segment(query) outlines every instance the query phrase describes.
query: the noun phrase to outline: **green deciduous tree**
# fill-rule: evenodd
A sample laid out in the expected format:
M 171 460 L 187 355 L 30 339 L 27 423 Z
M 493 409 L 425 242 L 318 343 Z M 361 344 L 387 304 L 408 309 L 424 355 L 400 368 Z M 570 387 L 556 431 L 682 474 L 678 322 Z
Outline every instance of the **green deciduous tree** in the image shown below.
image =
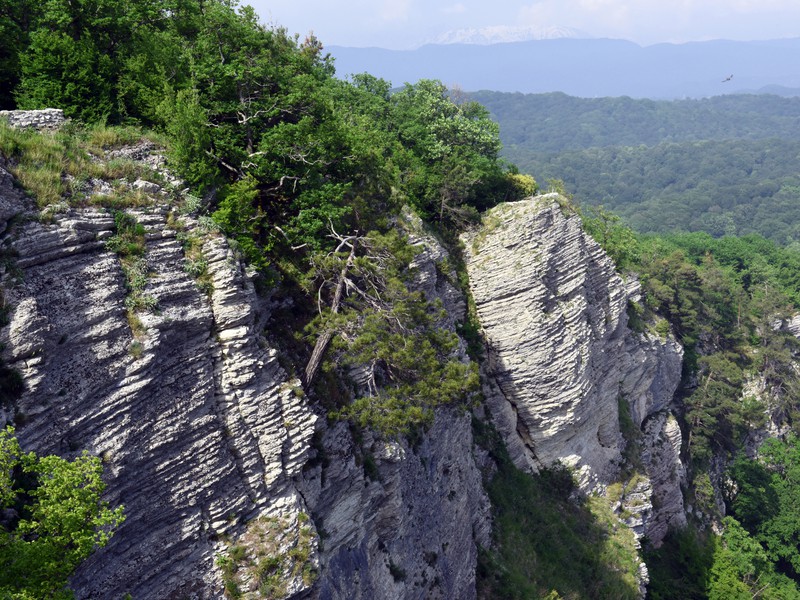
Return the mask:
M 755 597 L 773 600 L 786 600 L 800 597 L 800 590 L 791 579 L 776 571 L 763 547 L 733 517 L 725 517 L 722 522 L 724 532 L 715 549 L 708 581 L 708 600 L 750 600 Z
M 409 196 L 417 209 L 426 215 L 445 223 L 463 220 L 463 207 L 467 205 L 485 207 L 505 199 L 510 183 L 497 159 L 500 146 L 498 125 L 489 118 L 488 110 L 474 102 L 456 103 L 441 82 L 433 80 L 422 80 L 414 85 L 408 85 L 392 97 L 400 142 L 412 153 L 413 159 L 406 174 Z
M 101 479 L 102 467 L 99 459 L 85 453 L 71 462 L 56 456 L 37 457 L 34 453 L 23 453 L 11 429 L 0 432 L 0 508 L 14 510 L 16 516 L 0 526 L 0 597 L 46 599 L 71 597 L 66 580 L 79 564 L 96 549 L 105 545 L 115 529 L 124 519 L 122 506 L 112 510 L 101 498 L 105 486 Z

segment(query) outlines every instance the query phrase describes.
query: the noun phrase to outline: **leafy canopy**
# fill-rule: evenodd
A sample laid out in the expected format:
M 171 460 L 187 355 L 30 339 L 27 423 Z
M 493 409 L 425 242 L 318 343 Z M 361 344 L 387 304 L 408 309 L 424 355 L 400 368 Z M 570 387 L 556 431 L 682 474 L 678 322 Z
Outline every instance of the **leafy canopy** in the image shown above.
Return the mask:
M 67 580 L 80 563 L 97 548 L 104 546 L 124 519 L 123 507 L 112 509 L 101 498 L 105 485 L 101 479 L 102 471 L 100 460 L 85 453 L 71 462 L 56 456 L 40 457 L 33 453 L 23 453 L 11 427 L 0 433 L 0 509 L 11 509 L 13 517 L 0 523 L 0 596 L 15 598 L 51 599 L 73 597 L 67 586 Z

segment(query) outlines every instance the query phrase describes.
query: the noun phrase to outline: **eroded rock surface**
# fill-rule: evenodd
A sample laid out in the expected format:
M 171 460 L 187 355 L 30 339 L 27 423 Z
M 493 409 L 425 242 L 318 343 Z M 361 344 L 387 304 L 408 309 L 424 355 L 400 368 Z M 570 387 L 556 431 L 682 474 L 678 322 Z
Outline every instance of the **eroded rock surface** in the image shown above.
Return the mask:
M 612 264 L 601 248 L 582 232 L 578 216 L 566 217 L 554 197 L 542 197 L 496 207 L 486 215 L 483 229 L 466 240 L 468 272 L 479 317 L 490 349 L 490 368 L 503 396 L 491 408 L 496 409 L 501 431 L 525 447 L 514 454 L 519 466 L 531 469 L 561 461 L 579 470 L 585 483 L 610 476 L 619 460 L 620 438 L 617 407 L 621 374 L 616 358 L 623 353 L 626 332 L 624 318 L 628 296 Z
M 616 479 L 623 461 L 621 451 L 627 442 L 621 433 L 619 407 L 625 401 L 635 426 L 640 428 L 648 416 L 667 409 L 680 379 L 682 349 L 673 339 L 632 332 L 627 326 L 627 305 L 639 296 L 636 282 L 624 282 L 601 247 L 581 230 L 580 220 L 555 193 L 495 207 L 485 215 L 482 227 L 464 237 L 470 284 L 489 350 L 486 391 L 488 406 L 517 466 L 532 471 L 559 461 L 573 468 L 583 489 L 602 488 Z M 655 451 L 658 440 L 681 433 L 664 429 L 666 422 L 663 418 L 649 426 L 647 471 L 656 474 L 658 483 L 648 483 L 642 529 L 649 532 L 647 522 L 653 516 L 651 497 L 670 501 L 669 514 L 682 505 L 679 486 L 676 495 L 663 489 L 667 478 L 662 472 L 678 471 L 680 463 L 677 453 Z
M 305 498 L 314 509 L 315 520 L 323 532 L 320 579 L 315 591 L 322 600 L 380 599 L 474 599 L 478 547 L 490 545 L 490 506 L 483 484 L 472 433 L 471 416 L 465 408 L 438 408 L 433 426 L 412 445 L 406 440 L 390 442 L 374 439 L 368 434 L 356 441 L 343 422 L 326 429 L 320 440 L 321 463 L 307 470 Z M 463 295 L 452 283 L 456 275 L 447 268 L 447 253 L 422 227 L 420 219 L 406 212 L 401 227 L 420 250 L 412 265 L 416 272 L 414 287 L 424 292 L 429 301 L 441 301 L 445 315 L 439 326 L 453 330 L 456 322 L 464 318 L 466 306 Z M 467 360 L 462 347 L 461 358 Z
M 470 416 L 462 410 L 439 409 L 432 429 L 413 449 L 406 443 L 363 440 L 362 446 L 354 442 L 346 426 L 340 423 L 325 434 L 324 443 L 327 465 L 309 471 L 306 498 L 318 508 L 314 518 L 323 532 L 324 550 L 321 555 L 321 577 L 317 590 L 320 599 L 417 599 L 474 598 L 478 543 L 486 548 L 490 540 L 489 506 L 473 454 Z M 364 466 L 365 452 L 367 461 L 375 461 L 373 470 Z
M 220 597 L 221 579 L 213 564 L 224 534 L 235 540 L 247 520 L 267 514 L 290 518 L 307 509 L 291 481 L 300 475 L 317 419 L 297 386 L 278 365 L 277 356 L 254 327 L 253 288 L 223 238 L 210 236 L 203 249 L 214 288 L 210 299 L 184 269 L 184 254 L 175 232 L 168 227 L 166 207 L 131 213 L 145 226 L 148 279 L 143 292 L 156 302 L 156 310 L 136 313 L 145 331 L 134 338 L 125 301 L 129 294 L 118 256 L 106 250 L 104 240 L 113 234 L 114 220 L 105 210 L 84 209 L 55 214 L 49 224 L 27 217 L 10 229 L 3 240 L 15 258 L 3 281 L 6 302 L 11 306 L 10 321 L 0 334 L 5 346 L 3 359 L 22 374 L 27 388 L 15 407 L 17 434 L 24 448 L 70 457 L 84 450 L 103 457 L 109 502 L 125 505 L 126 519 L 108 545 L 83 564 L 71 582 L 79 598 L 114 598 L 129 593 L 138 598 Z

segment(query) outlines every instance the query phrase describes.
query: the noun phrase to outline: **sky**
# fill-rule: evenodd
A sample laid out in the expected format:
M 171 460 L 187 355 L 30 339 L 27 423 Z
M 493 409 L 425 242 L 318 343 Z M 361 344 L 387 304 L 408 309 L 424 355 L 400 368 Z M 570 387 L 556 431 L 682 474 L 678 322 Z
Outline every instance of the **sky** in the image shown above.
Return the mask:
M 714 39 L 755 40 L 800 37 L 800 2 L 796 0 L 464 0 L 242 0 L 242 4 L 252 4 L 264 23 L 283 26 L 302 37 L 312 31 L 325 46 L 373 46 L 395 49 L 414 48 L 449 30 L 493 26 L 533 27 L 540 29 L 551 27 L 566 27 L 586 33 L 586 37 L 601 37 L 625 39 L 644 45 L 666 42 L 677 43 Z

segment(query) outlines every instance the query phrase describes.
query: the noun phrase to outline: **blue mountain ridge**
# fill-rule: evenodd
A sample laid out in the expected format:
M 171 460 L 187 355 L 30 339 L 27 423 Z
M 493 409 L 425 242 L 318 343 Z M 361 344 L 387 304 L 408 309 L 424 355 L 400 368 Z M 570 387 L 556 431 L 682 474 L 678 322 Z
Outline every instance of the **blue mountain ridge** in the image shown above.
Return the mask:
M 666 99 L 700 97 L 732 93 L 780 90 L 780 95 L 800 95 L 800 71 L 796 68 L 800 55 L 800 37 L 765 41 L 730 41 L 726 40 L 642 46 L 629 41 L 610 39 L 554 39 L 484 45 L 428 45 L 412 50 L 395 50 L 333 46 L 326 48 L 335 59 L 336 71 L 340 77 L 365 71 L 387 80 L 395 86 L 425 78 L 439 79 L 449 86 L 457 86 L 467 91 L 487 90 L 529 93 L 561 92 L 582 97 L 627 96 L 638 98 Z M 722 81 L 732 74 L 731 81 Z

